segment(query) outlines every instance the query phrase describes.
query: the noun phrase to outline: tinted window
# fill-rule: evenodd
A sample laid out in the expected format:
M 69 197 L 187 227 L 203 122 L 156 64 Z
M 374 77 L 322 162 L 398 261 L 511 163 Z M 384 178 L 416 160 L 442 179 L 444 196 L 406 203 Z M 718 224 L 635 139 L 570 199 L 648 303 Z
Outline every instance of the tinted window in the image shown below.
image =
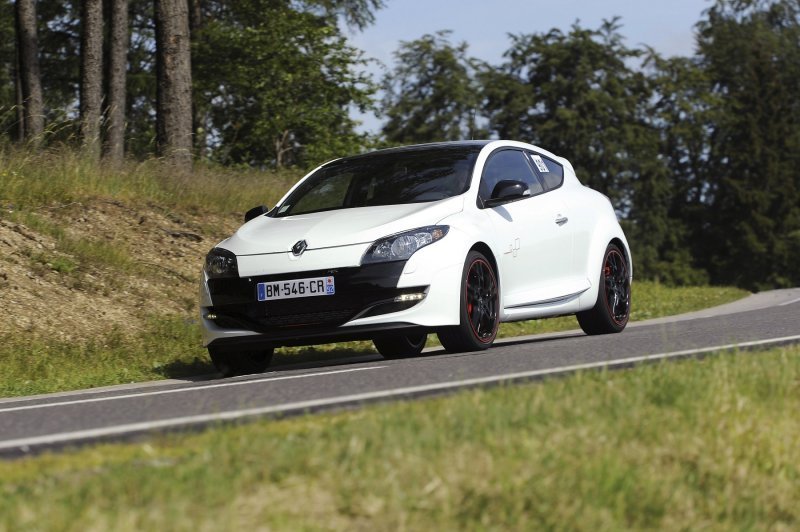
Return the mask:
M 484 168 L 479 191 L 480 198 L 484 200 L 489 199 L 493 190 L 499 181 L 506 180 L 520 181 L 528 185 L 531 195 L 535 195 L 543 191 L 543 187 L 533 172 L 523 153 L 517 150 L 502 150 L 491 155 Z
M 532 153 L 528 153 L 534 168 L 536 168 L 544 183 L 547 190 L 551 190 L 560 186 L 563 181 L 563 167 L 558 163 L 544 156 Z
M 475 161 L 482 145 L 465 146 L 442 146 L 384 151 L 335 161 L 321 168 L 292 193 L 278 209 L 276 216 L 284 216 L 344 208 L 425 202 L 435 201 L 461 194 L 468 189 Z

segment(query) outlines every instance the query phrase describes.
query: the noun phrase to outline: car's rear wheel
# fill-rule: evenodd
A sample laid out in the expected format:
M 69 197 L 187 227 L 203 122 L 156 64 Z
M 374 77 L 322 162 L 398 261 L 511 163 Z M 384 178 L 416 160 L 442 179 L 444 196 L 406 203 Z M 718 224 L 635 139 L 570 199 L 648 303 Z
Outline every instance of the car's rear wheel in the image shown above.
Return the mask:
M 403 335 L 390 335 L 378 337 L 373 340 L 375 347 L 382 356 L 387 359 L 405 358 L 419 355 L 422 351 L 425 345 L 427 338 L 427 334 Z
M 235 349 L 225 349 L 209 346 L 208 351 L 213 364 L 223 377 L 260 373 L 264 372 L 269 365 L 273 355 L 273 348 L 268 348 L 243 350 Z
M 486 349 L 491 346 L 496 337 L 499 324 L 499 293 L 496 273 L 491 264 L 484 255 L 476 251 L 471 251 L 466 259 L 462 275 L 462 287 L 460 301 L 460 325 L 443 328 L 438 331 L 439 340 L 447 351 L 453 352 L 476 351 Z
M 630 313 L 631 289 L 629 272 L 623 251 L 616 244 L 609 244 L 605 253 L 599 277 L 598 293 L 595 305 L 592 309 L 578 313 L 577 318 L 581 327 L 586 334 L 593 335 L 615 333 L 621 332 L 628 322 Z

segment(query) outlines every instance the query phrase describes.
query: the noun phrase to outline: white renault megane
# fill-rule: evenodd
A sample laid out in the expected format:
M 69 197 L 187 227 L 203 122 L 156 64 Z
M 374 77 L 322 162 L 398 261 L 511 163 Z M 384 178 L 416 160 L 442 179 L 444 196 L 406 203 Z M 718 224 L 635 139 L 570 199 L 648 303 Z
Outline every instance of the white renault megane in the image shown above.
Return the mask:
M 574 314 L 587 334 L 615 333 L 623 330 L 629 318 L 632 265 L 628 244 L 608 198 L 580 184 L 568 160 L 535 146 L 513 141 L 471 141 L 419 145 L 382 150 L 327 162 L 304 177 L 270 210 L 262 206 L 247 212 L 242 228 L 207 253 L 199 298 L 205 343 L 214 364 L 225 376 L 266 370 L 275 347 L 369 338 L 385 358 L 419 355 L 429 333 L 435 332 L 447 351 L 485 350 L 494 342 L 500 322 Z

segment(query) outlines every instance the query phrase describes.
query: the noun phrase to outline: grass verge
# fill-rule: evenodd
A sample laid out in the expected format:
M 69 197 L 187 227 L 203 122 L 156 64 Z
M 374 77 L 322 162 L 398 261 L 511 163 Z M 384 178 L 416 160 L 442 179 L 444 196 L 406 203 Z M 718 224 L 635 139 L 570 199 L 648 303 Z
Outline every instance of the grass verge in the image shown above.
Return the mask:
M 68 342 L 49 342 L 45 340 L 14 336 L 0 337 L 0 365 L 4 368 L 0 378 L 0 397 L 19 396 L 167 378 L 173 378 L 212 372 L 212 367 L 205 352 L 199 345 L 199 329 L 196 323 L 177 316 L 155 317 L 149 319 L 146 329 L 135 335 L 125 334 L 117 329 L 103 339 L 79 344 Z
M 448 397 L 370 407 L 354 412 L 221 427 L 193 435 L 165 435 L 141 444 L 103 445 L 74 452 L 0 463 L 0 530 L 276 529 L 281 530 L 367 529 L 372 530 L 572 529 L 577 530 L 660 529 L 798 529 L 800 521 L 800 355 L 800 346 L 765 351 L 707 357 L 703 360 L 656 364 L 618 372 L 586 372 L 533 384 L 464 392 Z
M 637 321 L 685 313 L 721 305 L 745 297 L 749 292 L 738 288 L 706 286 L 696 287 L 673 287 L 647 281 L 637 281 L 632 284 L 632 308 L 630 320 Z M 556 318 L 500 324 L 499 337 L 507 337 L 577 329 L 579 325 L 574 315 Z
M 156 159 L 139 162 L 129 161 L 117 167 L 97 165 L 81 156 L 78 152 L 68 149 L 47 151 L 39 153 L 10 148 L 0 151 L 0 209 L 28 211 L 42 207 L 81 201 L 96 197 L 112 197 L 118 200 L 135 202 L 152 201 L 191 212 L 198 209 L 204 212 L 221 213 L 238 212 L 262 202 L 272 205 L 303 175 L 297 170 L 272 171 L 260 171 L 247 168 L 230 168 L 197 163 L 191 176 L 178 175 L 166 164 Z
M 47 341 L 19 336 L 0 337 L 0 397 L 27 395 L 167 378 L 176 378 L 213 372 L 205 351 L 200 345 L 200 330 L 195 320 L 177 316 L 152 316 L 145 330 L 133 335 L 123 335 L 119 330 L 102 339 L 79 344 Z M 637 283 L 635 291 L 637 309 L 631 318 L 653 317 L 696 310 L 725 303 L 743 297 L 747 292 L 738 289 L 713 287 L 670 288 L 654 283 Z M 356 353 L 375 352 L 371 342 L 352 342 L 304 348 L 283 348 L 278 351 L 281 363 L 320 359 L 349 352 Z M 578 328 L 575 317 L 560 318 L 503 324 L 499 335 L 505 337 Z M 438 345 L 433 334 L 428 337 L 431 345 Z

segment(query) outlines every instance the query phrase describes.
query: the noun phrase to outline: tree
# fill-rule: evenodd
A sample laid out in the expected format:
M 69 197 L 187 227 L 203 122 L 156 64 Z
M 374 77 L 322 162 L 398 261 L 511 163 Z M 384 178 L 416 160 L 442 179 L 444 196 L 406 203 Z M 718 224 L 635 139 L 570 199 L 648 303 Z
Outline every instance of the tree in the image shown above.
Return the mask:
M 720 103 L 718 95 L 712 94 L 712 87 L 706 73 L 695 58 L 676 57 L 664 59 L 651 50 L 644 65 L 650 69 L 650 80 L 654 90 L 654 99 L 649 114 L 660 135 L 660 154 L 668 170 L 671 187 L 668 216 L 669 220 L 669 235 L 659 252 L 664 259 L 659 269 L 667 279 L 679 284 L 694 285 L 708 283 L 708 273 L 699 267 L 696 259 L 705 256 L 702 228 L 707 218 L 706 192 L 714 172 L 709 166 L 708 149 L 711 130 L 709 126 Z
M 110 46 L 108 76 L 108 99 L 107 116 L 108 124 L 106 150 L 106 155 L 109 160 L 116 163 L 122 160 L 124 153 L 126 102 L 126 86 L 127 56 L 129 45 L 128 22 L 128 0 L 111 0 L 110 26 Z
M 102 81 L 103 65 L 103 0 L 82 0 L 81 57 L 81 76 L 80 109 L 81 134 L 84 150 L 87 156 L 93 159 L 99 158 L 100 152 L 100 129 L 101 125 L 103 85 Z
M 82 139 L 80 132 L 80 117 L 75 117 L 74 111 L 80 109 L 81 74 L 82 0 L 37 0 L 40 67 L 42 72 L 42 88 L 45 95 L 44 108 L 45 121 L 49 125 L 47 139 L 50 143 L 69 142 L 75 138 Z
M 35 0 L 16 0 L 16 16 L 19 68 L 18 72 L 21 80 L 22 103 L 24 107 L 24 130 L 25 138 L 36 145 L 41 141 L 44 130 L 44 109 L 38 51 L 37 24 L 36 7 Z
M 480 104 L 479 93 L 474 77 L 474 61 L 467 56 L 467 43 L 454 46 L 447 40 L 450 32 L 442 31 L 434 35 L 425 35 L 419 39 L 401 43 L 399 50 L 395 52 L 396 68 L 385 76 L 383 84 L 385 93 L 383 107 L 387 120 L 382 129 L 385 139 L 391 143 L 409 143 L 468 139 L 485 136 L 485 131 L 479 130 L 476 124 L 476 112 Z
M 359 29 L 370 22 L 381 0 L 245 0 L 234 2 L 219 0 L 191 0 L 193 21 L 190 36 L 199 68 L 195 68 L 193 89 L 197 97 L 194 129 L 199 154 L 227 162 L 251 162 L 258 165 L 307 164 L 335 153 L 363 149 L 365 136 L 357 134 L 348 108 L 372 105 L 369 96 L 372 87 L 366 76 L 354 72 L 363 62 L 357 51 L 347 46 L 339 26 L 343 22 Z M 112 61 L 121 67 L 123 61 L 112 60 L 113 45 L 108 42 L 105 109 L 108 119 L 106 154 L 110 156 L 116 123 L 124 123 L 124 147 L 132 157 L 146 157 L 156 149 L 165 156 L 172 154 L 165 144 L 163 127 L 157 135 L 159 89 L 165 86 L 157 77 L 156 6 L 154 0 L 129 0 L 130 31 L 124 119 L 116 120 L 112 113 L 123 106 L 115 104 L 113 74 Z M 41 91 L 48 96 L 43 112 L 45 122 L 55 125 L 48 132 L 47 140 L 57 143 L 80 137 L 80 120 L 75 120 L 73 109 L 80 108 L 81 76 L 81 0 L 37 0 L 40 69 L 44 74 Z M 13 107 L 13 80 L 3 83 L 3 66 L 11 76 L 15 64 L 11 42 L 0 44 L 0 106 Z M 3 131 L 8 132 L 16 121 L 11 110 L 1 115 Z M 109 37 L 116 33 L 111 27 L 114 0 L 104 0 L 105 11 L 109 12 Z M 8 18 L 13 28 L 14 10 L 0 11 L 0 28 Z M 245 63 L 229 80 L 229 64 Z M 257 53 L 263 65 L 249 58 L 254 47 L 265 47 Z M 267 114 L 285 113 L 270 126 Z M 236 91 L 235 102 L 222 96 L 229 91 Z M 215 23 L 205 38 L 205 20 Z M 297 85 L 296 81 L 302 75 L 308 81 Z M 249 139 L 234 133 L 248 131 Z M 318 86 L 320 98 L 312 97 Z M 264 38 L 272 30 L 275 38 Z M 226 121 L 227 111 L 234 120 Z M 281 157 L 275 157 L 276 144 Z
M 348 46 L 333 17 L 317 13 L 317 9 L 304 9 L 268 0 L 243 0 L 235 3 L 205 2 L 204 24 L 194 36 L 195 99 L 204 107 L 199 127 L 215 133 L 208 147 L 211 157 L 226 163 L 244 163 L 259 166 L 303 166 L 360 149 L 364 144 L 364 138 L 355 132 L 355 123 L 349 116 L 350 106 L 365 108 L 370 104 L 371 85 L 365 76 L 354 72 L 354 67 L 363 64 L 357 51 Z
M 485 69 L 480 75 L 490 127 L 499 137 L 530 141 L 556 153 L 568 156 L 583 183 L 609 196 L 624 224 L 635 251 L 638 271 L 646 277 L 660 277 L 664 270 L 662 248 L 670 237 L 669 203 L 672 192 L 666 167 L 659 156 L 659 134 L 648 116 L 654 90 L 645 75 L 631 66 L 645 52 L 626 47 L 618 31 L 618 20 L 603 22 L 596 31 L 574 25 L 567 35 L 556 28 L 544 34 L 520 35 L 512 36 L 512 45 L 505 54 L 506 62 L 498 68 Z
M 193 94 L 192 103 L 193 107 L 192 112 L 192 129 L 194 136 L 194 148 L 196 155 L 200 158 L 205 158 L 207 155 L 207 131 L 208 107 L 204 101 Z M 201 0 L 190 0 L 190 15 L 189 20 L 191 41 L 193 50 L 197 49 L 198 36 L 201 35 L 205 16 L 204 2 Z M 195 85 L 197 82 L 197 61 L 192 61 L 192 75 Z
M 19 79 L 17 72 L 18 68 L 17 51 L 17 38 L 0 39 L 0 144 L 4 134 L 10 134 L 21 141 L 24 136 L 17 126 L 25 121 L 21 103 L 21 86 L 17 87 Z M 15 21 L 15 10 L 11 0 L 0 0 L 0 35 L 16 36 Z
M 192 162 L 192 84 L 188 5 L 187 0 L 155 0 L 156 43 L 157 57 L 156 63 L 157 81 L 157 152 L 183 171 L 190 171 Z
M 757 1 L 751 0 L 718 0 L 698 26 L 699 59 L 717 103 L 708 125 L 710 132 L 707 149 L 708 171 L 704 202 L 707 206 L 704 223 L 697 228 L 695 240 L 702 253 L 698 257 L 710 272 L 714 282 L 734 284 L 754 289 L 772 286 L 795 286 L 800 280 L 800 114 L 800 12 L 798 0 Z

